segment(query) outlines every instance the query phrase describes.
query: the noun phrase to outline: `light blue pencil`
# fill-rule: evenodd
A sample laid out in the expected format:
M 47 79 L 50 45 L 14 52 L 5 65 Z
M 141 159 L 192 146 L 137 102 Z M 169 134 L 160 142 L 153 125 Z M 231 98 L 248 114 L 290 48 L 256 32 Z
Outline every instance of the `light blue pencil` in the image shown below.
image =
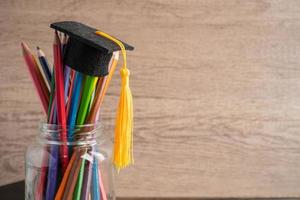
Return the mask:
M 92 170 L 92 196 L 91 194 L 92 200 L 101 200 L 100 189 L 98 173 L 98 162 L 96 157 L 94 157 L 94 160 Z
M 77 114 L 80 102 L 80 95 L 83 76 L 80 72 L 76 72 L 73 85 L 74 83 L 74 88 L 73 88 L 69 111 L 68 115 L 68 119 L 67 123 L 70 128 L 69 129 L 68 134 L 68 138 L 72 138 L 73 134 L 73 128 L 75 127 L 76 123 Z

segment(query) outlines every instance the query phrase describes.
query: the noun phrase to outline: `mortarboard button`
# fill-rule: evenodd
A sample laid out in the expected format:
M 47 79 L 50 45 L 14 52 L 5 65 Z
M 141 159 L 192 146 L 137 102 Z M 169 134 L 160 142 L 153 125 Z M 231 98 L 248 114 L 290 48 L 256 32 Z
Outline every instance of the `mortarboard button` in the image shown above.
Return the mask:
M 97 29 L 92 28 L 81 23 L 72 21 L 65 21 L 61 22 L 51 23 L 50 27 L 56 30 L 64 33 L 68 35 L 69 37 L 64 58 L 64 64 L 82 73 L 93 76 L 106 76 L 108 73 L 108 65 L 114 51 L 119 51 L 120 47 L 114 42 L 102 36 L 96 34 Z M 133 50 L 133 47 L 121 41 L 124 45 L 126 50 Z

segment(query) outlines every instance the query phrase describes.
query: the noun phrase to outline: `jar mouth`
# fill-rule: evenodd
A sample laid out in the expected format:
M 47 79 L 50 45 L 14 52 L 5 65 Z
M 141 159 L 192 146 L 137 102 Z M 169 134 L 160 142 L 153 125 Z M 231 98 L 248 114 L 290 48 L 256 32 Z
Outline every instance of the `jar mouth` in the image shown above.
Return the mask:
M 103 126 L 101 122 L 97 122 L 89 124 L 78 125 L 72 126 L 64 126 L 56 124 L 50 124 L 42 121 L 39 126 L 40 134 L 40 142 L 50 144 L 55 144 L 59 145 L 63 144 L 70 145 L 85 145 L 85 144 L 89 145 L 97 143 L 96 142 L 96 137 L 103 137 Z
M 59 124 L 52 124 L 42 121 L 40 123 L 40 129 L 41 131 L 46 130 L 53 130 L 53 131 L 57 130 L 61 130 L 63 129 L 67 130 L 71 128 L 93 128 L 97 129 L 99 128 L 103 128 L 102 122 L 98 121 L 94 123 L 79 125 L 70 126 L 70 125 L 63 126 Z

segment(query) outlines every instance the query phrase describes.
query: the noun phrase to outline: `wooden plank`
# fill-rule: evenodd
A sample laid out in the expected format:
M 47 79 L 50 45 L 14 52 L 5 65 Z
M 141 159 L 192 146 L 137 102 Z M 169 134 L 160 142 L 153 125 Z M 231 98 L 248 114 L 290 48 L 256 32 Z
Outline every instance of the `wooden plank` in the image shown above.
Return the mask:
M 32 48 L 39 44 L 51 58 L 52 35 L 48 26 L 51 22 L 62 20 L 77 20 L 97 27 L 135 45 L 136 50 L 128 55 L 131 72 L 131 82 L 135 106 L 135 165 L 121 173 L 118 178 L 118 196 L 129 197 L 300 197 L 300 106 L 300 66 L 300 1 L 244 1 L 234 0 L 222 1 L 214 0 L 164 1 L 160 0 L 124 1 L 113 0 L 105 2 L 95 0 L 87 1 L 40 1 L 26 0 L 21 2 L 17 1 L 0 1 L 0 63 L 1 67 L 0 86 L 0 140 L 5 142 L 0 143 L 0 185 L 6 184 L 23 178 L 23 153 L 27 145 L 34 142 L 38 131 L 38 122 L 43 116 L 21 56 L 20 43 L 23 40 L 28 42 Z M 107 97 L 103 111 L 103 120 L 108 132 L 113 133 L 114 114 L 119 90 L 119 77 L 115 76 Z

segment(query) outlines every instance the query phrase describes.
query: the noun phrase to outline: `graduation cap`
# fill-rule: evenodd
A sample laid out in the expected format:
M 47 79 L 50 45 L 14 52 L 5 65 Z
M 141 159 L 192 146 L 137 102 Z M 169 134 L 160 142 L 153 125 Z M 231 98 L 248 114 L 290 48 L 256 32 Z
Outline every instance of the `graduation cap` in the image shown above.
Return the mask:
M 114 51 L 118 51 L 121 50 L 119 45 L 107 38 L 100 35 L 96 34 L 97 29 L 95 29 L 81 23 L 72 21 L 63 21 L 61 22 L 52 23 L 50 27 L 56 30 L 67 34 L 69 38 L 64 56 L 64 64 L 82 73 L 93 76 L 106 76 L 108 73 L 108 66 L 111 58 Z M 121 41 L 124 46 L 126 50 L 132 50 L 135 48 Z

